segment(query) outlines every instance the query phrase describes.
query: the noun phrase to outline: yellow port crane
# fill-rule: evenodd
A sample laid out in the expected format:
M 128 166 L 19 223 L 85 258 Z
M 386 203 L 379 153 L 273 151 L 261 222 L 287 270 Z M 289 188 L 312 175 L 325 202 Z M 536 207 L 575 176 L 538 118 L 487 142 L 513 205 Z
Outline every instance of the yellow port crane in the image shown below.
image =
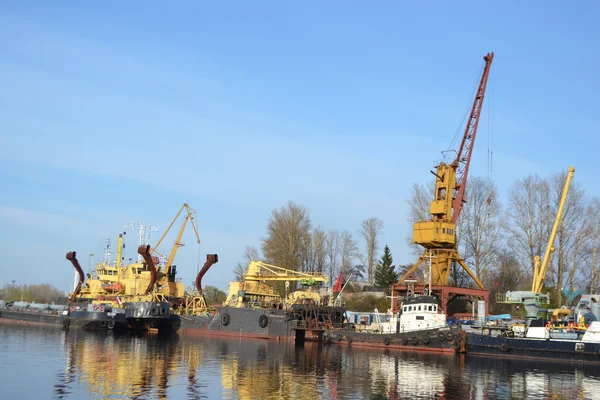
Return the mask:
M 458 255 L 456 240 L 456 223 L 465 202 L 465 192 L 470 162 L 490 70 L 494 55 L 493 51 L 484 56 L 485 64 L 481 78 L 456 158 L 450 163 L 441 162 L 432 173 L 436 178 L 436 186 L 433 200 L 430 207 L 431 220 L 419 221 L 413 225 L 413 243 L 421 245 L 424 249 L 424 253 L 411 269 L 396 284 L 402 283 L 424 262 L 429 261 L 431 266 L 430 278 L 432 285 L 441 286 L 448 284 L 452 263 L 457 262 L 463 267 L 480 288 L 484 289 L 484 285 L 478 278 L 467 266 L 463 259 Z

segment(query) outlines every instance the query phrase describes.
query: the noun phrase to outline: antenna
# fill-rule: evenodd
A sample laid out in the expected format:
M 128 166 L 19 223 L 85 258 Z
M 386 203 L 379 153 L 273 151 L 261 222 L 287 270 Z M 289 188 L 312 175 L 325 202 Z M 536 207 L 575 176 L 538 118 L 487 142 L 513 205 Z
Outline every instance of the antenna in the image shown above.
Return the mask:
M 110 265 L 111 261 L 111 248 L 110 239 L 111 238 L 107 239 L 107 244 L 105 248 L 103 260 L 102 262 L 106 265 Z
M 143 223 L 127 223 L 124 228 L 133 230 L 137 232 L 139 237 L 139 241 L 138 245 L 145 245 L 149 243 L 150 235 L 150 231 L 158 231 L 157 227 L 147 225 Z M 138 254 L 137 260 L 138 264 L 143 262 L 143 257 Z

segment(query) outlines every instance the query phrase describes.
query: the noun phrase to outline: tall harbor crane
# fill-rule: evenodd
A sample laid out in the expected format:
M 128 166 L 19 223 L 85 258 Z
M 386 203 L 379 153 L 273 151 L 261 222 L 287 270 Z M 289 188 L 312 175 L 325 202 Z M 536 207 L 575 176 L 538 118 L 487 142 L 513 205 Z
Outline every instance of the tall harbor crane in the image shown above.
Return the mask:
M 399 280 L 398 285 L 404 281 L 425 261 L 430 263 L 430 277 L 432 285 L 441 286 L 448 284 L 451 267 L 454 262 L 459 263 L 483 290 L 484 286 L 475 274 L 469 269 L 464 261 L 458 254 L 456 240 L 456 225 L 465 201 L 465 191 L 471 158 L 490 70 L 494 55 L 493 51 L 484 56 L 485 64 L 481 78 L 456 158 L 448 164 L 443 162 L 436 166 L 436 171 L 431 173 L 436 177 L 436 184 L 434 198 L 430 207 L 431 220 L 415 222 L 413 229 L 413 243 L 421 245 L 424 249 L 424 253 L 410 270 Z

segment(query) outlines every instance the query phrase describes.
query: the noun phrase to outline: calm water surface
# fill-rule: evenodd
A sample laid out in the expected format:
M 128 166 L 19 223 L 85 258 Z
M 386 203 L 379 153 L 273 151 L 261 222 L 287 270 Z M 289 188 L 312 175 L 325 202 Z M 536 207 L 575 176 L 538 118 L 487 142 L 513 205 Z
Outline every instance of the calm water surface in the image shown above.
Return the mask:
M 64 331 L 57 328 L 0 325 L 0 399 L 102 399 L 107 398 L 164 399 L 391 399 L 523 399 L 527 398 L 580 399 L 600 399 L 600 368 L 515 360 L 497 360 L 486 358 L 369 350 L 330 345 L 309 344 L 304 348 L 295 348 L 292 343 L 260 340 L 223 339 L 181 335 L 165 339 L 149 334 L 138 336 L 89 333 L 78 330 Z

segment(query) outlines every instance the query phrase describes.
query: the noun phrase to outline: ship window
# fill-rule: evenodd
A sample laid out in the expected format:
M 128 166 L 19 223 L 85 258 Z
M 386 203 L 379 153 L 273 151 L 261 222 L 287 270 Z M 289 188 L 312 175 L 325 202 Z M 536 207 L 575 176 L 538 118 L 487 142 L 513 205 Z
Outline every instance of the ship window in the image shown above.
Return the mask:
M 403 308 L 404 313 L 405 312 L 407 311 L 407 307 L 405 305 Z
M 412 306 L 410 306 L 408 307 L 409 311 L 412 311 Z
M 430 304 L 428 307 L 428 311 L 432 311 L 432 307 Z
M 421 311 L 421 305 L 418 306 L 418 311 Z
M 416 320 L 424 320 L 424 316 L 416 316 Z
M 435 305 L 433 306 L 434 310 L 432 311 L 437 311 L 437 306 Z
M 446 229 L 444 228 L 442 228 L 442 233 L 445 234 L 446 233 Z

